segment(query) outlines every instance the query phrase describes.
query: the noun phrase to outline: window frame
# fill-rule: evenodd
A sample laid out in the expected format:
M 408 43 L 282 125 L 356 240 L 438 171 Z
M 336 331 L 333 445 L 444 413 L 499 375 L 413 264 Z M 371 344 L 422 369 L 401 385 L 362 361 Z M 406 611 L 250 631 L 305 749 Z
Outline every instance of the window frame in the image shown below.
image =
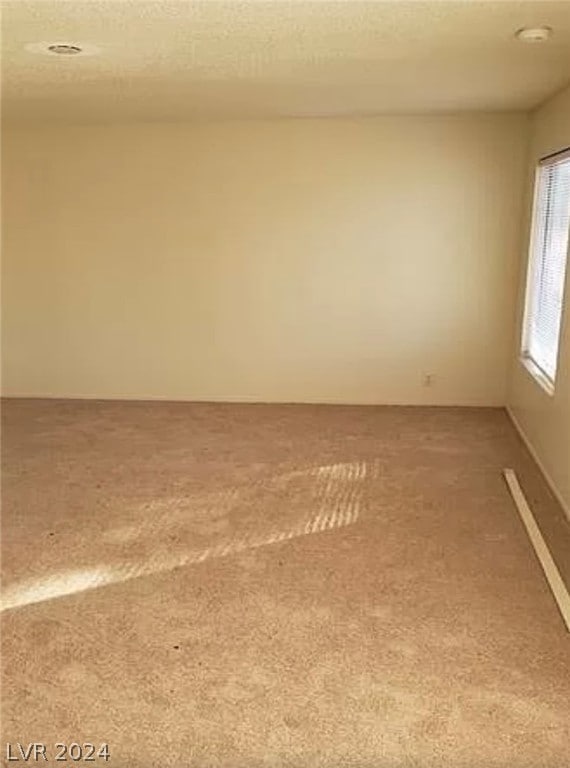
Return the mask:
M 531 225 L 529 238 L 523 313 L 519 350 L 519 359 L 521 363 L 534 379 L 548 395 L 553 396 L 555 392 L 560 350 L 560 342 L 565 309 L 565 299 L 564 295 L 560 312 L 560 323 L 557 342 L 555 371 L 553 378 L 539 365 L 530 352 L 528 340 L 534 288 L 535 268 L 535 260 L 540 257 L 540 252 L 535 246 L 535 236 L 541 225 L 539 218 L 539 190 L 541 182 L 541 170 L 546 166 L 551 166 L 566 160 L 570 160 L 570 146 L 540 158 L 535 168 L 531 215 Z M 565 281 L 569 258 L 570 246 L 570 230 L 568 236 L 568 242 L 563 270 L 563 281 Z

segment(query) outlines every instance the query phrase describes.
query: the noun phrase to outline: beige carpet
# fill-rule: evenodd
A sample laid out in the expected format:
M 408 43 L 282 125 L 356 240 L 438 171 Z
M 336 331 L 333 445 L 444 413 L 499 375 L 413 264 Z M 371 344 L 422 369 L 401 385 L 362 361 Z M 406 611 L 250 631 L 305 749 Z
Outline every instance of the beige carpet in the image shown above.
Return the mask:
M 386 768 L 563 768 L 570 764 L 570 641 L 500 473 L 504 466 L 514 466 L 562 571 L 570 576 L 570 529 L 502 410 L 486 409 L 289 406 L 39 401 L 6 401 L 3 406 L 3 742 L 43 742 L 53 763 L 55 742 L 109 743 L 110 765 L 122 768 L 253 768 L 260 766 Z

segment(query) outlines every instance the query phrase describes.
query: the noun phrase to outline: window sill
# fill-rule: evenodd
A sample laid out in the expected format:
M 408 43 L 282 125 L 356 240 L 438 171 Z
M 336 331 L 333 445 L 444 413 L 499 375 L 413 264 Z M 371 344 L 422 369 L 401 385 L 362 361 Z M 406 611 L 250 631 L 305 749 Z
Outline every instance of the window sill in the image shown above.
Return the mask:
M 523 366 L 536 382 L 549 396 L 553 396 L 555 389 L 554 384 L 534 362 L 531 358 L 524 356 L 520 356 L 520 361 Z

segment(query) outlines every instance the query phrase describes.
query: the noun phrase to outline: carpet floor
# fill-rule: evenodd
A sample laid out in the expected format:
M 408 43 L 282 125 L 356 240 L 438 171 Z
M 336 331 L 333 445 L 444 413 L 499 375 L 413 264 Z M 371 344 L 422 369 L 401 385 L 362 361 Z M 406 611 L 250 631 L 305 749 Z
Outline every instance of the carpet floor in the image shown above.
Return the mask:
M 2 752 L 29 742 L 44 744 L 49 762 L 55 762 L 57 743 L 81 745 L 83 763 L 94 745 L 93 763 L 121 768 L 249 768 L 281 766 L 304 768 L 560 768 L 570 765 L 570 640 L 500 472 L 513 466 L 564 577 L 570 578 L 570 527 L 502 409 L 259 405 L 9 400 L 3 403 L 3 473 Z M 110 760 L 96 756 L 102 744 L 108 744 Z

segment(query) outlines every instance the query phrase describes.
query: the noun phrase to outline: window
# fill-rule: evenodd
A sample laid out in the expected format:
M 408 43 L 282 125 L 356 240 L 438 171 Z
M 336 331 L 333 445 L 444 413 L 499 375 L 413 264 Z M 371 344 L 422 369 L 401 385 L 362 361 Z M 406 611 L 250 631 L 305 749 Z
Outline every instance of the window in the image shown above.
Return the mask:
M 543 159 L 539 164 L 536 174 L 531 235 L 521 353 L 523 363 L 538 381 L 551 395 L 554 391 L 558 353 L 569 237 L 570 215 L 570 149 Z

